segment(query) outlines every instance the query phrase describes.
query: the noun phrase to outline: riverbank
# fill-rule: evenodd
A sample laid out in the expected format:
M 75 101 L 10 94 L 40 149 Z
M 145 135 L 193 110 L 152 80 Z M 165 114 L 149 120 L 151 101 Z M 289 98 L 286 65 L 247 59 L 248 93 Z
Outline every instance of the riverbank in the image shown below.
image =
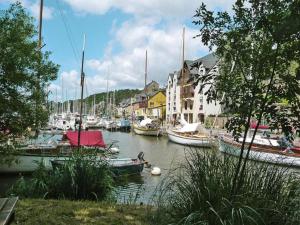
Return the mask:
M 145 206 L 105 203 L 101 202 L 83 201 L 53 200 L 33 199 L 22 199 L 17 203 L 15 217 L 13 224 L 33 225 L 48 224 L 88 224 L 105 225 L 110 224 L 119 225 L 147 225 L 147 213 L 149 209 Z

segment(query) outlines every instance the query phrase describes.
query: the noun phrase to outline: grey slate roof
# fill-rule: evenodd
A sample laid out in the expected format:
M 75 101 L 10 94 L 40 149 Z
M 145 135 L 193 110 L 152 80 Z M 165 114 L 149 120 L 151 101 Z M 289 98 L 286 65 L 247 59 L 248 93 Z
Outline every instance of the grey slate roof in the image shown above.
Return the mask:
M 210 54 L 195 60 L 185 60 L 184 62 L 190 72 L 189 75 L 189 79 L 193 79 L 194 75 L 194 74 L 198 74 L 198 68 L 202 63 L 206 70 L 209 70 L 215 66 L 219 60 L 215 53 L 210 53 Z M 178 78 L 181 79 L 181 70 L 180 70 L 176 73 L 178 73 Z
M 191 60 L 186 60 L 186 63 L 191 73 L 198 73 L 198 69 L 195 67 L 192 66 L 196 64 L 200 65 L 203 64 L 203 65 L 206 69 L 210 69 L 215 66 L 219 59 L 218 58 L 215 54 L 216 53 L 211 53 L 203 57 L 193 61 Z
M 172 81 L 175 73 L 176 72 L 172 73 L 169 73 L 169 77 L 170 77 Z

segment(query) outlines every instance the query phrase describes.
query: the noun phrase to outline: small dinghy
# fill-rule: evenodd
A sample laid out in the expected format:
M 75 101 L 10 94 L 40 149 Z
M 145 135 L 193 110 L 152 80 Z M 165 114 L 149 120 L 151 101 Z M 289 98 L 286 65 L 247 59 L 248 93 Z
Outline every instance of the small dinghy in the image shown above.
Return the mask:
M 140 152 L 137 158 L 134 159 L 130 158 L 116 158 L 118 159 L 103 158 L 99 157 L 97 160 L 101 161 L 106 162 L 116 176 L 125 175 L 139 174 L 143 171 L 145 159 L 143 158 L 144 154 L 143 152 Z M 64 164 L 68 162 L 68 159 L 58 159 L 56 160 L 51 160 L 51 162 L 53 169 L 57 169 L 61 168 Z

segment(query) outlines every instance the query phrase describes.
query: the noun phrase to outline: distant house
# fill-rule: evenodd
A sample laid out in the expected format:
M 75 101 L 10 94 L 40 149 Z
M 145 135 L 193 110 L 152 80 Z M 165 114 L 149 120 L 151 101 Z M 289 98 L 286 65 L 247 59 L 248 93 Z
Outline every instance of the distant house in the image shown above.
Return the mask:
M 155 81 L 152 80 L 150 83 L 148 83 L 144 89 L 144 93 L 149 94 L 153 93 L 159 90 L 159 84 Z
M 159 84 L 154 81 L 149 82 L 141 93 L 135 95 L 134 97 L 126 99 L 121 102 L 120 101 L 118 112 L 119 116 L 124 116 L 126 117 L 131 116 L 134 118 L 142 116 L 147 117 L 148 115 L 148 102 L 149 98 L 153 98 L 156 94 L 159 96 L 155 97 L 155 106 L 157 102 L 160 95 L 161 94 L 157 94 L 161 92 L 163 93 L 163 91 L 159 89 Z M 158 111 L 152 107 L 151 112 L 154 112 L 153 117 L 157 117 L 157 113 L 161 113 L 159 115 L 164 112 L 162 111 Z M 160 104 L 164 104 L 165 107 L 165 100 L 164 103 L 158 103 Z M 161 116 L 159 116 L 159 117 L 156 118 L 160 118 Z
M 141 94 L 136 94 L 134 97 L 134 101 L 132 102 L 134 115 L 137 116 L 146 116 L 147 104 L 147 97 L 145 93 L 139 93 Z
M 164 120 L 165 119 L 166 109 L 166 99 L 165 90 L 159 90 L 152 94 L 148 99 L 148 103 L 147 116 L 151 118 L 162 119 Z
M 185 59 L 183 73 L 180 69 L 180 71 L 169 74 L 167 87 L 166 94 L 167 99 L 166 118 L 168 122 L 179 118 L 182 113 L 185 119 L 185 120 L 191 123 L 194 122 L 204 122 L 205 118 L 210 115 L 216 115 L 221 113 L 221 107 L 219 102 L 207 104 L 207 97 L 203 93 L 208 90 L 209 87 L 205 87 L 205 89 L 199 94 L 200 84 L 194 86 L 195 79 L 194 74 L 218 73 L 218 65 L 219 61 L 217 57 L 212 53 L 196 60 L 186 60 Z M 199 67 L 194 66 L 196 63 Z

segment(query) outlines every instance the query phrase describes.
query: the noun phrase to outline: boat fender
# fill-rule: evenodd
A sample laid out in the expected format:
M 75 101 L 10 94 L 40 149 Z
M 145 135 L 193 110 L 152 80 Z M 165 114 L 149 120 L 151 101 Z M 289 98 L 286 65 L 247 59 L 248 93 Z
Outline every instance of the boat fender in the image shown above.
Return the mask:
M 144 153 L 142 152 L 140 152 L 137 157 L 139 160 L 144 161 L 145 161 L 144 158 Z
M 153 167 L 152 171 L 151 169 L 151 174 L 154 175 L 159 176 L 157 175 L 161 175 L 161 169 L 158 167 Z
M 108 150 L 111 151 L 113 153 L 119 153 L 120 151 L 117 147 L 113 147 Z

